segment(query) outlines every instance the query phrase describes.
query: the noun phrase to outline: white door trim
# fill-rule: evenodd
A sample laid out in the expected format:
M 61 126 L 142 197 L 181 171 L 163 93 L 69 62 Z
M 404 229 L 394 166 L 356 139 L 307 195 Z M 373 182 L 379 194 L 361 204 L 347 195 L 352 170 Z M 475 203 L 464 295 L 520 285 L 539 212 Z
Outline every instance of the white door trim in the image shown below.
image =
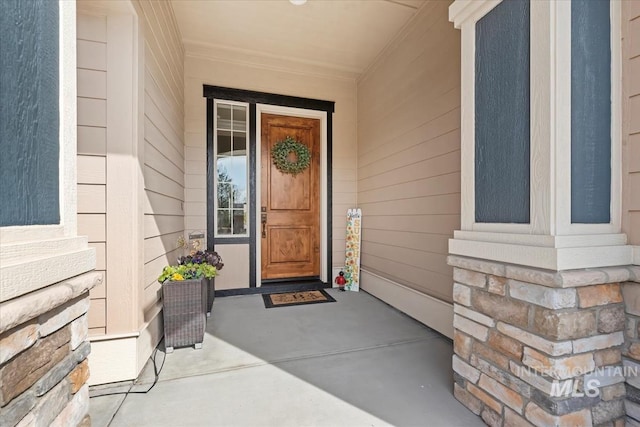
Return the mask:
M 260 239 L 261 233 L 260 212 L 261 202 L 260 198 L 261 192 L 261 119 L 262 113 L 320 119 L 320 173 L 320 280 L 328 283 L 327 272 L 327 252 L 328 248 L 327 233 L 328 220 L 327 215 L 328 200 L 327 187 L 327 175 L 328 171 L 327 158 L 327 111 L 322 111 L 261 104 L 256 104 L 256 176 L 255 180 L 256 202 L 255 206 L 256 218 L 253 231 L 256 237 L 256 243 L 255 247 L 256 255 L 255 259 L 256 265 L 256 287 L 261 287 L 261 243 Z

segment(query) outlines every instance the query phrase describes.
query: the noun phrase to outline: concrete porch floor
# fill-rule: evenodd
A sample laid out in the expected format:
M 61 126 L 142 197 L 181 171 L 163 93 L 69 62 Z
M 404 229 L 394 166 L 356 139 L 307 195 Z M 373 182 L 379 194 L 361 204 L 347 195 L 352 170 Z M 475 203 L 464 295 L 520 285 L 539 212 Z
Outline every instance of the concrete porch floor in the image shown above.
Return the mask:
M 265 309 L 260 295 L 216 298 L 212 315 L 208 320 L 203 349 L 181 348 L 167 355 L 158 382 L 150 393 L 91 397 L 90 408 L 93 426 L 375 426 L 387 425 L 408 426 L 483 426 L 482 421 L 457 402 L 452 395 L 452 342 L 366 293 L 339 292 L 332 289 L 328 292 L 338 301 L 333 303 Z M 153 381 L 153 366 L 149 363 L 131 390 L 147 390 Z M 91 395 L 118 390 L 112 387 L 103 390 L 93 389 Z M 162 344 L 157 356 L 158 366 L 164 356 Z M 130 388 L 125 383 L 119 390 Z

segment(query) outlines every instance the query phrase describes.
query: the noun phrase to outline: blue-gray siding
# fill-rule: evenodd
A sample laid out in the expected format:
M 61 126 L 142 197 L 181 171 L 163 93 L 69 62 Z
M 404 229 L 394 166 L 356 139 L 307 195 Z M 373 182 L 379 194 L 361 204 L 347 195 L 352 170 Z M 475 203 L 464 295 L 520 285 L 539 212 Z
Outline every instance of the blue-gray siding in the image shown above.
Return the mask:
M 0 51 L 0 84 L 2 96 L 0 104 L 0 226 L 47 224 L 56 224 L 60 222 L 59 203 L 59 107 L 58 32 L 59 20 L 58 2 L 43 0 L 1 0 L 0 5 L 0 37 L 2 44 Z
M 530 35 L 529 2 L 520 0 L 506 0 L 478 21 L 476 26 L 475 83 L 475 221 L 486 223 L 528 223 L 530 219 L 530 81 L 529 39 Z
M 571 57 L 571 102 L 572 106 L 571 127 L 571 170 L 572 180 L 571 203 L 571 215 L 572 223 L 610 223 L 611 175 L 611 72 L 610 19 L 609 0 L 573 0 L 571 15 L 572 28 Z

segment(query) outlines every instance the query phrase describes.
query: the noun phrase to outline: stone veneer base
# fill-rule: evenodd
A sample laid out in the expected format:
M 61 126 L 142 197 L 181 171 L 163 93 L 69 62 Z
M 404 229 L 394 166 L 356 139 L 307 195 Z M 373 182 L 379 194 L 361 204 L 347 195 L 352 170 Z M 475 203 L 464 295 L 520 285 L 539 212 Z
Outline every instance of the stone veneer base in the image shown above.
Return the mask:
M 640 271 L 636 266 L 555 272 L 455 256 L 450 256 L 447 262 L 454 267 L 454 354 L 452 363 L 454 372 L 454 393 L 457 399 L 491 426 L 511 426 L 596 425 L 623 426 L 625 422 L 625 400 L 629 386 L 625 381 L 622 353 L 625 343 L 624 327 L 627 321 L 623 301 L 622 282 L 638 280 Z M 640 397 L 637 402 L 640 415 Z
M 640 283 L 634 282 L 626 282 L 623 286 L 623 295 L 625 306 L 626 315 L 625 332 L 625 345 L 623 351 L 623 363 L 627 369 L 626 382 L 626 399 L 625 404 L 627 415 L 627 425 L 634 426 L 640 426 Z
M 102 281 L 101 273 L 90 272 L 50 286 L 0 304 L 0 416 L 2 426 L 66 426 L 91 425 L 88 415 L 89 399 L 87 380 L 90 375 L 87 358 L 91 350 L 88 338 L 88 326 L 89 290 Z

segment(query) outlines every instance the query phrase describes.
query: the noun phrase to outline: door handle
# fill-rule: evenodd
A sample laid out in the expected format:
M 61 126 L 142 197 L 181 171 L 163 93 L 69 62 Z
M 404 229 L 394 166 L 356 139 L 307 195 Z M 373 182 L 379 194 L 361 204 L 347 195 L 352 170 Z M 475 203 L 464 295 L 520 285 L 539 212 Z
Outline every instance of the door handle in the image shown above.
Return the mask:
M 264 213 L 264 211 L 261 215 L 262 233 L 262 238 L 266 238 L 266 231 L 267 217 L 267 213 Z

